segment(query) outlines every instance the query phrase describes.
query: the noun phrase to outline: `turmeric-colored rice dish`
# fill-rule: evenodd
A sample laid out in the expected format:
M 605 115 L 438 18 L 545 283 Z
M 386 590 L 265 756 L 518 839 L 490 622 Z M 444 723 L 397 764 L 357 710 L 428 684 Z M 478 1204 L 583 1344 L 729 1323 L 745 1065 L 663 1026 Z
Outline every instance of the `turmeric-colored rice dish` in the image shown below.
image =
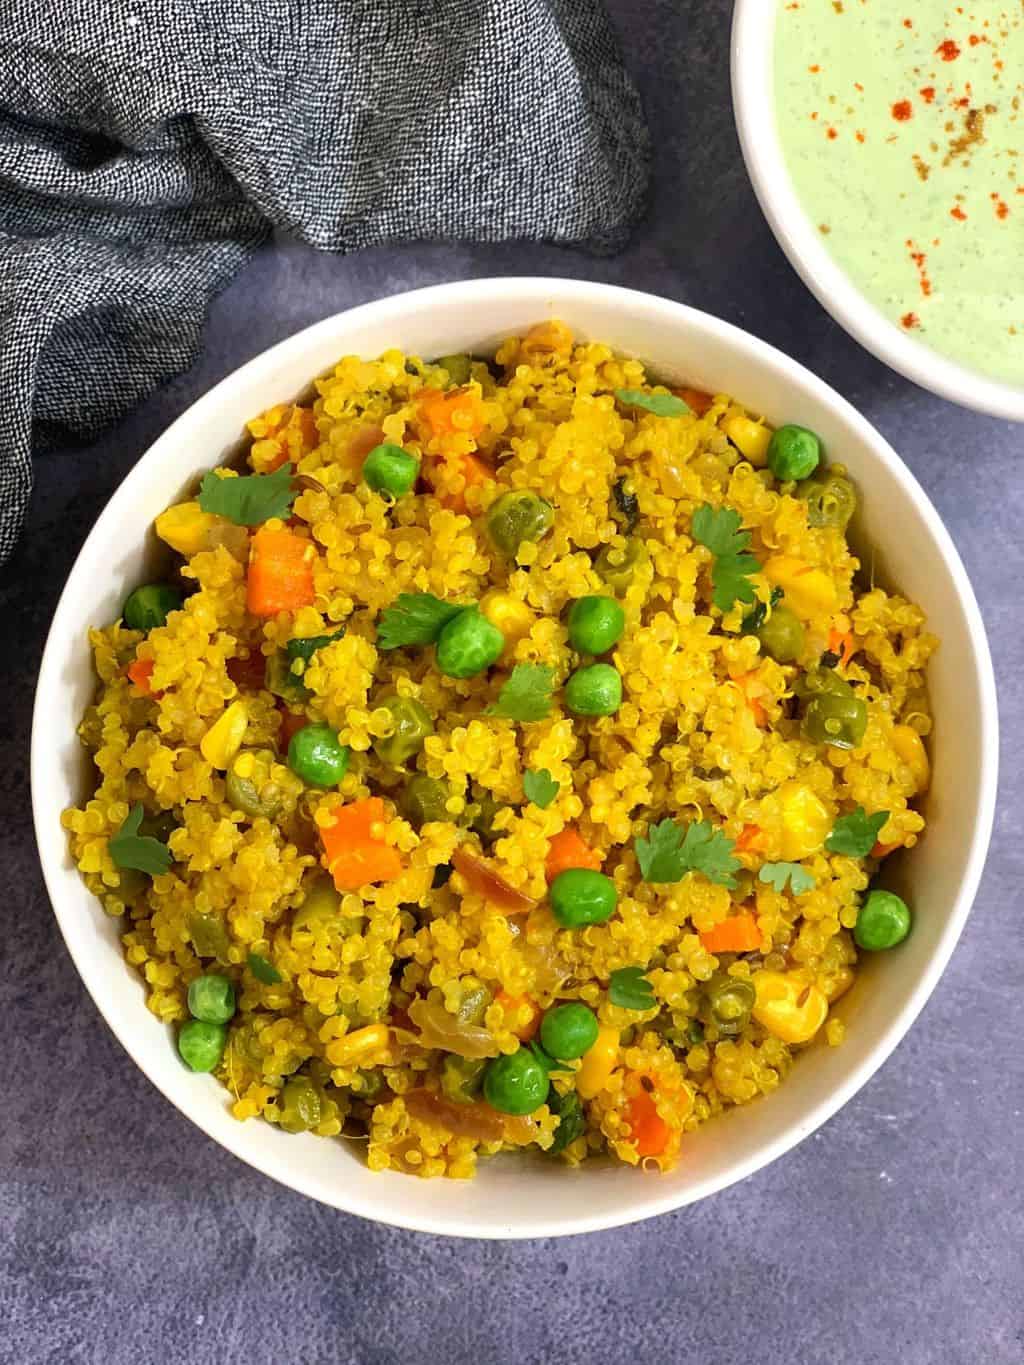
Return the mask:
M 233 1116 L 352 1143 L 373 1169 L 469 1178 L 479 1158 L 518 1148 L 570 1167 L 595 1155 L 666 1171 L 686 1159 L 687 1135 L 706 1120 L 776 1089 L 803 1047 L 842 1044 L 844 1024 L 834 1011 L 864 954 L 895 949 L 911 930 L 912 908 L 877 883 L 889 854 L 913 848 L 925 825 L 917 805 L 929 783 L 926 663 L 936 644 L 917 605 L 876 585 L 846 540 L 858 493 L 836 450 L 796 423 L 773 428 L 733 397 L 659 385 L 640 364 L 548 320 L 488 356 L 344 358 L 301 402 L 273 407 L 249 423 L 242 465 L 209 471 L 193 498 L 165 510 L 154 529 L 169 550 L 163 581 L 126 587 L 122 617 L 89 633 L 100 685 L 79 731 L 97 769 L 93 794 L 62 817 L 78 868 L 107 913 L 122 918 L 124 951 L 187 1068 L 216 1076 Z

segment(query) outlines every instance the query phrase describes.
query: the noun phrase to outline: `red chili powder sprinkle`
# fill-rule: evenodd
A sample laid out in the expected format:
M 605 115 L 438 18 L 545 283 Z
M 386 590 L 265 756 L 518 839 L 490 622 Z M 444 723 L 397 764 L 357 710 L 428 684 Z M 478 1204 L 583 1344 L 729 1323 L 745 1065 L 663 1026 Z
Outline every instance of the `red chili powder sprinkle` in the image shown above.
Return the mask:
M 913 111 L 910 100 L 903 100 L 893 104 L 891 108 L 892 117 L 898 121 L 907 121 L 912 117 Z
M 918 270 L 921 292 L 924 297 L 930 296 L 932 291 L 932 285 L 927 272 L 927 259 L 925 253 L 917 249 L 913 239 L 907 239 L 906 244 L 912 261 Z
M 833 127 L 829 127 L 827 131 L 827 135 L 830 140 L 835 140 L 838 136 L 837 130 Z
M 907 312 L 901 319 L 901 324 L 905 329 L 909 330 L 920 326 L 920 320 L 917 314 L 913 312 Z
M 950 211 L 950 216 L 959 221 L 966 221 L 967 215 L 959 205 L 955 205 Z
M 1009 212 L 1009 207 L 1001 198 L 998 193 L 994 192 L 990 196 L 994 204 L 997 217 L 1002 220 L 1008 216 Z
M 922 98 L 926 103 L 930 104 L 935 100 L 936 90 L 932 85 L 921 89 L 919 93 Z
M 960 56 L 961 50 L 955 41 L 951 39 L 947 39 L 936 48 L 936 52 L 945 62 L 951 62 Z
M 857 141 L 862 144 L 866 141 L 864 131 L 857 131 L 855 135 Z
M 903 26 L 908 29 L 913 29 L 913 23 L 912 19 L 908 17 L 903 20 Z
M 864 87 L 860 82 L 854 82 L 854 88 L 858 91 L 863 93 Z
M 808 71 L 815 74 L 819 72 L 821 68 L 819 64 L 816 64 L 809 66 Z
M 971 34 L 969 38 L 970 46 L 974 47 L 986 40 L 984 37 L 976 34 Z

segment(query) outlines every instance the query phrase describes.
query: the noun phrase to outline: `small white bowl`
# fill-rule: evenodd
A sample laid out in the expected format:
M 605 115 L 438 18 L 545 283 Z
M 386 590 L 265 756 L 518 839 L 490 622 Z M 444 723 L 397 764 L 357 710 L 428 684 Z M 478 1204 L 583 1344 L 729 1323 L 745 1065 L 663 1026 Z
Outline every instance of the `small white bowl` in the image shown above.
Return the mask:
M 997 381 L 947 358 L 901 329 L 870 302 L 833 258 L 801 204 L 787 168 L 777 132 L 774 98 L 773 57 L 777 12 L 776 0 L 736 0 L 732 33 L 732 95 L 738 131 L 746 166 L 762 209 L 779 244 L 802 279 L 836 321 L 874 355 L 927 390 L 977 411 L 1016 421 L 1024 421 L 1024 388 Z
M 425 289 L 366 305 L 312 326 L 249 362 L 203 397 L 171 426 L 127 476 L 86 540 L 55 613 L 38 680 L 31 754 L 34 819 L 46 884 L 64 937 L 82 980 L 124 1048 L 168 1099 L 215 1140 L 262 1172 L 331 1206 L 380 1221 L 430 1232 L 500 1238 L 551 1236 L 611 1227 L 680 1207 L 722 1189 L 777 1158 L 815 1130 L 859 1089 L 900 1041 L 935 986 L 962 929 L 978 884 L 990 834 L 996 785 L 997 727 L 994 682 L 983 624 L 961 561 L 937 514 L 909 471 L 877 432 L 825 383 L 769 346 L 712 317 L 648 295 L 592 283 L 527 278 L 473 281 Z M 356 1144 L 287 1134 L 263 1122 L 238 1123 L 229 1114 L 224 1091 L 212 1078 L 189 1074 L 178 1061 L 171 1031 L 146 1010 L 141 980 L 123 961 L 116 925 L 86 891 L 69 857 L 59 812 L 88 795 L 88 765 L 75 731 L 95 688 L 86 626 L 115 619 L 125 596 L 156 564 L 150 526 L 155 516 L 236 447 L 246 419 L 273 403 L 292 399 L 345 353 L 372 357 L 393 345 L 429 357 L 461 351 L 489 352 L 501 339 L 547 317 L 562 318 L 578 333 L 644 359 L 659 377 L 734 395 L 775 422 L 796 421 L 819 431 L 827 449 L 849 467 L 862 495 L 859 534 L 875 546 L 875 573 L 922 603 L 943 643 L 929 672 L 936 726 L 928 834 L 897 871 L 917 911 L 914 932 L 901 948 L 866 960 L 857 985 L 837 1008 L 849 1025 L 842 1047 L 812 1046 L 777 1092 L 711 1123 L 686 1139 L 680 1166 L 666 1177 L 601 1162 L 574 1172 L 549 1159 L 485 1159 L 472 1183 L 369 1173 Z

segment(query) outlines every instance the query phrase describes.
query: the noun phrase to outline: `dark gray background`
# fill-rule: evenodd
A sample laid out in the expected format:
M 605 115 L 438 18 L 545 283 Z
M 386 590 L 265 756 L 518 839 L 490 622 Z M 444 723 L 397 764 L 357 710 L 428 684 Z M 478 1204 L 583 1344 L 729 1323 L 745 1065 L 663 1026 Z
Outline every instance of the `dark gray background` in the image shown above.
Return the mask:
M 385 1365 L 413 1358 L 446 1362 L 700 1362 L 704 1365 L 792 1365 L 796 1362 L 1021 1362 L 1024 1358 L 1021 982 L 1024 975 L 1022 772 L 1021 526 L 1024 521 L 1024 430 L 938 401 L 887 371 L 832 323 L 786 264 L 757 207 L 740 160 L 727 91 L 729 0 L 615 0 L 613 6 L 656 138 L 652 212 L 622 256 L 605 262 L 555 248 L 416 245 L 337 258 L 282 243 L 266 250 L 214 305 L 203 360 L 89 449 L 66 449 L 42 460 L 24 540 L 1 578 L 8 702 L 0 714 L 0 883 L 0 1008 L 9 1083 L 0 1106 L 0 1361 L 330 1361 Z M 749 329 L 810 366 L 868 415 L 908 461 L 948 524 L 979 594 L 995 657 L 1003 718 L 1003 780 L 994 844 L 978 902 L 954 960 L 913 1031 L 877 1077 L 813 1139 L 756 1177 L 700 1206 L 633 1228 L 568 1240 L 509 1245 L 448 1241 L 376 1227 L 311 1204 L 249 1170 L 196 1131 L 153 1090 L 105 1029 L 63 950 L 42 885 L 30 826 L 27 747 L 32 690 L 49 617 L 74 556 L 101 507 L 142 451 L 197 396 L 256 352 L 326 314 L 410 287 L 472 276 L 533 273 L 609 280 L 688 302 Z

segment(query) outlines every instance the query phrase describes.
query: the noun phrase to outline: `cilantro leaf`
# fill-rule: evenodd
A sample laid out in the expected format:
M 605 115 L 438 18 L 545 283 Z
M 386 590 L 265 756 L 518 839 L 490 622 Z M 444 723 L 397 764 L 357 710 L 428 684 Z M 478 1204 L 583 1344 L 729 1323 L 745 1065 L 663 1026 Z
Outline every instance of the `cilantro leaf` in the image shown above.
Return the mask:
M 467 604 L 446 602 L 429 593 L 402 594 L 382 613 L 377 630 L 377 644 L 380 649 L 387 650 L 413 645 L 428 645 L 435 641 L 446 624 L 467 608 Z
M 814 876 L 797 862 L 784 862 L 765 863 L 759 871 L 758 880 L 763 883 L 772 885 L 781 895 L 785 890 L 788 881 L 793 896 L 800 896 L 813 888 L 816 883 Z
M 645 1011 L 653 1007 L 656 1003 L 652 985 L 644 974 L 644 968 L 639 966 L 628 966 L 611 972 L 609 983 L 609 998 L 612 1004 L 630 1010 Z
M 741 530 L 742 518 L 734 509 L 724 507 L 716 509 L 705 503 L 694 512 L 692 520 L 692 532 L 695 539 L 711 551 L 715 558 L 712 568 L 713 602 L 723 612 L 729 611 L 736 601 L 752 605 L 756 600 L 756 593 L 749 577 L 760 570 L 760 563 L 753 555 L 747 552 L 751 533 Z
M 138 831 L 144 816 L 144 809 L 141 803 L 136 802 L 116 833 L 108 840 L 108 850 L 115 865 L 124 870 L 136 870 L 152 876 L 157 876 L 167 871 L 172 861 L 172 855 L 166 845 L 154 837 L 138 835 Z
M 648 838 L 638 837 L 634 845 L 644 880 L 653 883 L 677 883 L 688 871 L 700 872 L 713 882 L 730 887 L 735 885 L 734 873 L 742 866 L 733 856 L 734 841 L 705 820 L 689 824 L 684 830 L 669 818 L 648 829 Z
M 516 665 L 501 689 L 497 702 L 488 708 L 487 714 L 508 719 L 525 722 L 539 721 L 547 717 L 551 710 L 554 668 L 548 665 L 522 663 Z
M 547 1104 L 552 1113 L 559 1117 L 559 1123 L 555 1131 L 553 1144 L 547 1149 L 548 1155 L 557 1155 L 586 1132 L 586 1123 L 582 1103 L 575 1089 L 561 1096 L 552 1086 L 547 1099 Z
M 256 526 L 272 518 L 287 518 L 297 491 L 292 486 L 293 469 L 291 463 L 286 463 L 270 474 L 241 476 L 234 478 L 220 477 L 216 471 L 211 471 L 203 477 L 198 501 L 202 511 L 223 516 L 237 525 Z
M 653 394 L 640 390 L 618 389 L 614 391 L 616 399 L 624 405 L 640 408 L 662 417 L 678 417 L 684 415 L 692 415 L 692 409 L 682 398 L 671 394 Z
M 535 771 L 527 770 L 524 775 L 523 782 L 524 792 L 527 800 L 542 809 L 546 809 L 555 798 L 561 785 L 552 778 L 549 770 L 543 768 Z
M 776 586 L 771 589 L 769 602 L 758 600 L 751 612 L 744 616 L 741 622 L 741 634 L 754 634 L 763 626 L 768 617 L 769 608 L 774 608 L 783 596 L 783 590 Z
M 261 982 L 268 985 L 276 984 L 282 981 L 282 976 L 274 966 L 266 958 L 259 954 L 252 952 L 248 956 L 248 965 L 253 975 Z
M 881 811 L 868 816 L 860 805 L 853 812 L 838 819 L 825 842 L 825 848 L 830 852 L 856 858 L 867 857 L 877 841 L 879 833 L 889 817 L 889 811 Z
M 317 650 L 343 637 L 346 629 L 342 627 L 331 634 L 309 637 L 303 637 L 292 639 L 286 642 L 285 648 L 288 658 L 293 661 L 300 658 L 308 664 Z

